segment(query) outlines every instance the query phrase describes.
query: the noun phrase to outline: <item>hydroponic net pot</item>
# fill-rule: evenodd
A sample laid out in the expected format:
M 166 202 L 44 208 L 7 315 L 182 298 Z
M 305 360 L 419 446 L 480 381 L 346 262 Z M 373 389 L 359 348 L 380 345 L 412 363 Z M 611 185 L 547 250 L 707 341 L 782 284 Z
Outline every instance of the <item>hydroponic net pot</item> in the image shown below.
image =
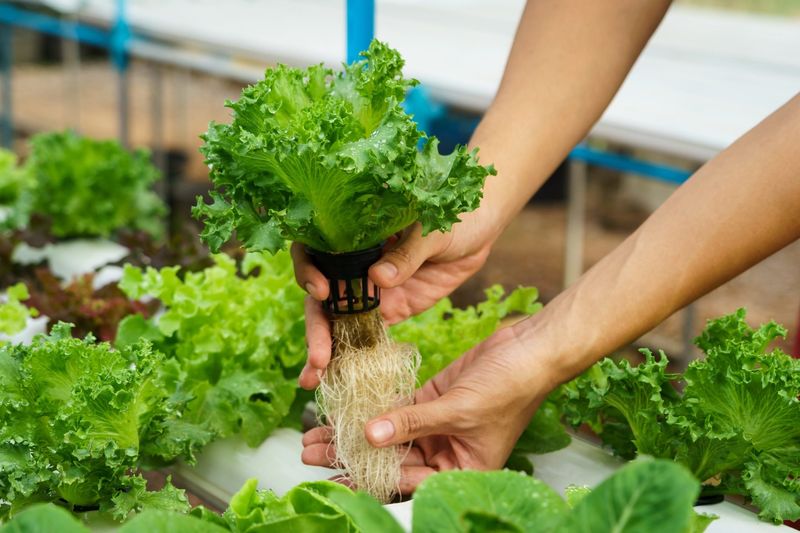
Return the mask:
M 328 279 L 330 291 L 328 297 L 323 303 L 323 307 L 328 311 L 334 314 L 353 314 L 366 312 L 376 308 L 380 305 L 380 288 L 369 279 L 368 274 L 369 269 L 382 255 L 382 244 L 371 248 L 354 252 L 334 253 L 322 252 L 306 246 L 306 251 L 315 267 Z

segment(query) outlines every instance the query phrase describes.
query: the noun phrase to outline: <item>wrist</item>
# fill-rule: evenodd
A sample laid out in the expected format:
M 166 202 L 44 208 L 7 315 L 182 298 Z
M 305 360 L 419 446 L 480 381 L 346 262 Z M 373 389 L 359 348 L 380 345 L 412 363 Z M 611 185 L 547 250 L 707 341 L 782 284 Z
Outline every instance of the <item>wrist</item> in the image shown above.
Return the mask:
M 511 326 L 521 346 L 525 347 L 523 363 L 525 374 L 534 376 L 537 387 L 545 389 L 547 394 L 560 385 L 574 378 L 594 362 L 591 354 L 586 351 L 586 344 L 579 341 L 581 337 L 580 332 L 571 332 L 564 328 L 564 321 L 554 317 L 549 304 L 540 312 Z
M 518 328 L 512 326 L 498 330 L 481 344 L 480 351 L 485 354 L 493 354 L 499 366 L 505 368 L 504 395 L 513 405 L 524 405 L 534 410 L 560 383 L 545 358 L 540 358 L 534 354 L 538 353 L 536 343 L 527 338 L 520 335 Z

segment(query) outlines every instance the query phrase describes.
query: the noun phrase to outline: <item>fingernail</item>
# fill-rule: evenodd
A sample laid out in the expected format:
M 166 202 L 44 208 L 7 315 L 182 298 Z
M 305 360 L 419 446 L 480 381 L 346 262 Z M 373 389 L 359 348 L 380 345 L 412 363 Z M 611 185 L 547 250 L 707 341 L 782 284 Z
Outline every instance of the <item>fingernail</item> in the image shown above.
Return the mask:
M 382 443 L 391 439 L 395 433 L 394 425 L 389 421 L 383 420 L 371 424 L 368 429 L 373 441 L 377 443 Z
M 397 267 L 393 264 L 389 262 L 385 262 L 376 266 L 380 274 L 385 278 L 390 280 L 396 277 L 398 273 Z

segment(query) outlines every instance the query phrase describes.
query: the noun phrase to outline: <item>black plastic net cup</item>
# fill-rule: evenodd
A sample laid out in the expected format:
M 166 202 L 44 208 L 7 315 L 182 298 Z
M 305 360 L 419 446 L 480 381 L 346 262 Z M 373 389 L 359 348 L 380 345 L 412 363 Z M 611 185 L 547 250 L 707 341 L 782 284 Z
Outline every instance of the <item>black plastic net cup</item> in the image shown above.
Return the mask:
M 352 314 L 365 312 L 377 308 L 380 303 L 380 288 L 368 279 L 368 269 L 382 256 L 382 244 L 371 248 L 355 252 L 339 253 L 331 253 L 323 252 L 307 247 L 306 251 L 315 267 L 317 267 L 328 280 L 330 290 L 328 298 L 323 302 L 323 307 L 328 311 L 335 314 Z

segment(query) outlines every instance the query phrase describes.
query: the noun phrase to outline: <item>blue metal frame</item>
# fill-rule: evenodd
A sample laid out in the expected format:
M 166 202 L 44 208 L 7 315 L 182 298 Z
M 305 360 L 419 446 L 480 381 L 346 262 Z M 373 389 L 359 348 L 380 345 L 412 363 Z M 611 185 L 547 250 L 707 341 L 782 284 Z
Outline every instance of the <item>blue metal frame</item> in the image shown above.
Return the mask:
M 110 48 L 112 36 L 111 32 L 76 22 L 63 20 L 51 16 L 22 9 L 7 5 L 0 5 L 0 23 L 26 28 L 31 30 L 64 38 L 76 39 L 80 42 L 104 48 Z
M 13 58 L 13 28 L 8 24 L 0 23 L 0 72 L 2 75 L 2 107 L 0 107 L 0 145 L 10 150 L 13 146 L 13 112 L 11 71 Z
M 570 159 L 623 172 L 628 172 L 670 183 L 679 184 L 683 183 L 692 175 L 691 171 L 671 166 L 653 163 L 628 156 L 589 147 L 583 143 L 573 149 L 569 155 Z
M 113 62 L 119 72 L 126 70 L 129 62 L 129 57 L 127 53 L 127 46 L 131 36 L 131 31 L 126 16 L 126 0 L 116 0 L 116 14 L 115 23 L 112 30 L 109 46 Z
M 357 60 L 360 52 L 367 49 L 374 36 L 375 10 L 375 4 L 374 0 L 347 0 L 346 9 L 346 21 L 347 29 L 346 40 L 346 61 L 350 63 Z
M 128 75 L 129 56 L 127 52 L 128 41 L 131 37 L 131 31 L 127 21 L 126 12 L 126 0 L 116 0 L 116 15 L 111 37 L 110 47 L 111 59 L 117 71 L 118 81 L 119 141 L 126 148 L 129 143 L 129 98 Z

